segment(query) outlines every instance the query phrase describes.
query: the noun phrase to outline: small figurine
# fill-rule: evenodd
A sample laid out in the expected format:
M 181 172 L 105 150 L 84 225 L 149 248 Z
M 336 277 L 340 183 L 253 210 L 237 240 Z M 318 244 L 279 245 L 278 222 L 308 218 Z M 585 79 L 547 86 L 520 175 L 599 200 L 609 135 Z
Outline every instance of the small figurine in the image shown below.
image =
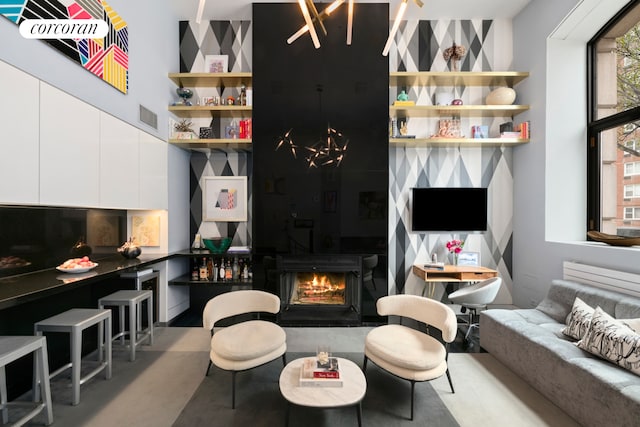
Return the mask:
M 398 94 L 397 99 L 399 101 L 408 101 L 409 99 L 409 98 L 405 90 L 402 90 L 400 94 Z

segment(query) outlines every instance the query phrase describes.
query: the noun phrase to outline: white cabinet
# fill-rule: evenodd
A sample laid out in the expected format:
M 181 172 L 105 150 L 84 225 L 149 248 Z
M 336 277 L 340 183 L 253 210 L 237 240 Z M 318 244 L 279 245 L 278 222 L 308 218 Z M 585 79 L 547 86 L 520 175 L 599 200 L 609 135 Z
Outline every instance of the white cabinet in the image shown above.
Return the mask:
M 140 201 L 140 181 L 138 172 L 140 156 L 139 149 L 139 130 L 135 127 L 106 113 L 100 112 L 100 197 L 99 206 L 103 208 L 138 208 Z
M 0 203 L 9 204 L 37 204 L 39 200 L 39 111 L 37 104 L 39 97 L 39 80 L 5 63 L 0 60 L 0 89 L 4 102 L 0 103 L 0 127 L 2 134 L 0 140 Z
M 168 145 L 163 141 L 143 131 L 139 131 L 139 140 L 140 154 L 139 165 L 140 187 L 140 208 L 145 209 L 168 209 Z
M 47 84 L 40 82 L 40 205 L 93 207 L 99 205 L 100 146 L 99 141 L 100 117 L 99 110 Z

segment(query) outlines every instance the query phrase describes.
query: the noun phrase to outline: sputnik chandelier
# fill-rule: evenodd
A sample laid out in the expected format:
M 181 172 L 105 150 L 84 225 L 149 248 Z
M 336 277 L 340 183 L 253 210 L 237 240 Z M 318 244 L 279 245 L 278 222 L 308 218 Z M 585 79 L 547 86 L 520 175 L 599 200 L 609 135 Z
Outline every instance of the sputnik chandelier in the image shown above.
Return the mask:
M 321 167 L 339 167 L 345 156 L 347 151 L 349 140 L 339 131 L 327 125 L 326 135 L 315 143 L 311 145 L 304 147 L 308 153 L 305 160 L 309 169 Z M 297 159 L 297 147 L 292 138 L 292 129 L 289 129 L 284 135 L 279 137 L 276 148 L 276 151 L 283 146 L 286 146 L 290 151 L 294 159 Z
M 290 44 L 304 34 L 309 32 L 315 48 L 320 48 L 320 41 L 315 26 L 317 24 L 325 36 L 328 34 L 323 22 L 334 11 L 346 1 L 344 0 L 336 0 L 319 13 L 316 8 L 312 0 L 298 0 L 302 15 L 307 24 L 287 39 L 287 43 Z M 409 0 L 402 0 L 397 10 L 393 25 L 386 43 L 382 51 L 383 56 L 387 56 L 392 42 L 398 29 L 407 7 Z M 346 45 L 351 45 L 352 37 L 354 0 L 348 0 L 348 16 L 346 40 Z M 425 4 L 420 0 L 413 0 L 419 8 Z

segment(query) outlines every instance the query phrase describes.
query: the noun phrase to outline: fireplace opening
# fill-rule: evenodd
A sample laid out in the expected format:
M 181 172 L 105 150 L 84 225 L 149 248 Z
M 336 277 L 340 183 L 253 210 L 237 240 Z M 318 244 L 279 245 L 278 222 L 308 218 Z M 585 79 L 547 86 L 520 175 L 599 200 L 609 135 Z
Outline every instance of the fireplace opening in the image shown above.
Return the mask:
M 280 290 L 280 297 L 282 306 L 279 315 L 279 323 L 286 325 L 359 325 L 361 321 L 361 312 L 362 262 L 360 256 L 348 255 L 304 255 L 296 256 L 278 256 L 277 262 Z

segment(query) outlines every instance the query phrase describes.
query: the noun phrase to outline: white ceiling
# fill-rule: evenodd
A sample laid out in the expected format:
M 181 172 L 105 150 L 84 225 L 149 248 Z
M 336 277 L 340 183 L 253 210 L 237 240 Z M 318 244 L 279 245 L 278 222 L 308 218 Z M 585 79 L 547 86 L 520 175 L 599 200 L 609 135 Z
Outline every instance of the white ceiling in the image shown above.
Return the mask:
M 405 18 L 416 19 L 469 19 L 482 18 L 486 19 L 511 18 L 518 14 L 531 0 L 424 0 L 424 6 L 420 8 L 410 0 Z M 252 3 L 277 3 L 296 2 L 296 0 L 207 0 L 203 15 L 203 20 L 251 19 Z M 172 11 L 178 20 L 186 20 L 195 19 L 197 11 L 199 0 L 169 0 Z M 390 17 L 394 16 L 397 6 L 401 0 L 390 0 Z M 379 0 L 354 0 L 358 3 L 386 3 Z M 330 3 L 325 0 L 321 3 Z

